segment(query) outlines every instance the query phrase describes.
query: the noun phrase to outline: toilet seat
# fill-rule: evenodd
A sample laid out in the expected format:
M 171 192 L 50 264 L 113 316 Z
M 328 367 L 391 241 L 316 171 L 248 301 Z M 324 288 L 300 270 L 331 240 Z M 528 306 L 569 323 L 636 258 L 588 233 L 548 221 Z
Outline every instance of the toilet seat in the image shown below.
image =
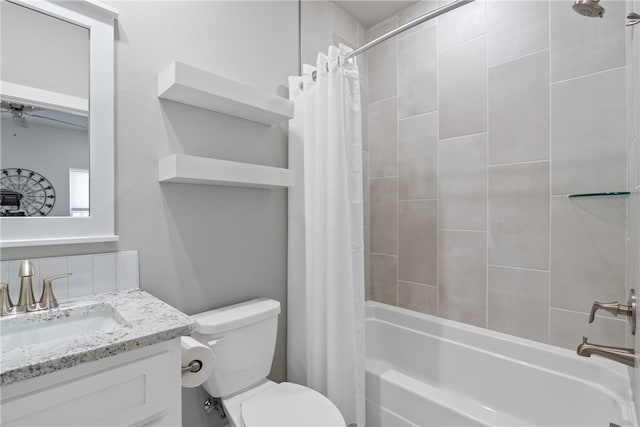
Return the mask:
M 242 420 L 246 427 L 272 426 L 285 427 L 318 426 L 327 427 L 345 427 L 345 422 L 338 408 L 327 398 L 321 394 L 307 387 L 292 383 L 285 383 L 276 384 L 243 402 L 241 406 Z

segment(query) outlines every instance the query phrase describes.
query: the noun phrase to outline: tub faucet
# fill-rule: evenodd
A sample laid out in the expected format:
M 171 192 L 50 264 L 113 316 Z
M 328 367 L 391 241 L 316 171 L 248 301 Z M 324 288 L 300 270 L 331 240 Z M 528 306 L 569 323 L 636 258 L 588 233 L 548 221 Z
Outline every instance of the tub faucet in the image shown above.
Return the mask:
M 577 347 L 577 354 L 584 357 L 589 357 L 593 354 L 633 367 L 636 367 L 636 362 L 634 350 L 629 348 L 614 347 L 587 343 L 587 337 L 583 337 L 583 342 Z

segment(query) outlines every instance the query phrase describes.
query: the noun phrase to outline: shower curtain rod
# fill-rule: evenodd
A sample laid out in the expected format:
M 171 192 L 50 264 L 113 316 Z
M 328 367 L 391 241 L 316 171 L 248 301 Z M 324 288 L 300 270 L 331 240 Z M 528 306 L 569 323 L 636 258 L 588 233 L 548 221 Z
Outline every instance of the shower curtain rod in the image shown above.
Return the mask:
M 384 34 L 359 47 L 346 55 L 346 59 L 352 58 L 366 51 L 390 38 L 422 23 L 430 20 L 446 13 L 466 4 L 473 2 L 475 0 L 455 0 L 439 8 L 435 9 Z

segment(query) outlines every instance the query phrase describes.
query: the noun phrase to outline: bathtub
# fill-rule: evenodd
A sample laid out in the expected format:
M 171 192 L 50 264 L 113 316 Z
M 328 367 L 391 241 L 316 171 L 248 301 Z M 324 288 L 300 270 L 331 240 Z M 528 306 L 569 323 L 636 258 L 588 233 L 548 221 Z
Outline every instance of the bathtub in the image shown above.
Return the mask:
M 624 365 L 594 357 L 590 359 L 579 357 L 572 351 L 375 302 L 366 302 L 366 389 L 367 427 L 418 426 L 609 426 L 637 426 L 628 371 Z M 582 337 L 575 337 L 577 345 Z

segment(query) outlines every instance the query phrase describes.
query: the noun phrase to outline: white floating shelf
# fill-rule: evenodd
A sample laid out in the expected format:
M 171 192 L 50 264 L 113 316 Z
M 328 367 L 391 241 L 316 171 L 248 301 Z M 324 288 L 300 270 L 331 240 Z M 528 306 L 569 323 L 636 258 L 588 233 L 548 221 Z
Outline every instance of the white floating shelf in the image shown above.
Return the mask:
M 215 159 L 179 154 L 175 154 L 159 160 L 159 182 L 200 184 L 260 188 L 284 188 L 293 186 L 294 180 L 294 171 L 288 169 Z
M 272 125 L 293 118 L 293 103 L 287 99 L 188 65 L 180 62 L 174 62 L 158 76 L 158 97 L 202 108 L 268 125 Z

